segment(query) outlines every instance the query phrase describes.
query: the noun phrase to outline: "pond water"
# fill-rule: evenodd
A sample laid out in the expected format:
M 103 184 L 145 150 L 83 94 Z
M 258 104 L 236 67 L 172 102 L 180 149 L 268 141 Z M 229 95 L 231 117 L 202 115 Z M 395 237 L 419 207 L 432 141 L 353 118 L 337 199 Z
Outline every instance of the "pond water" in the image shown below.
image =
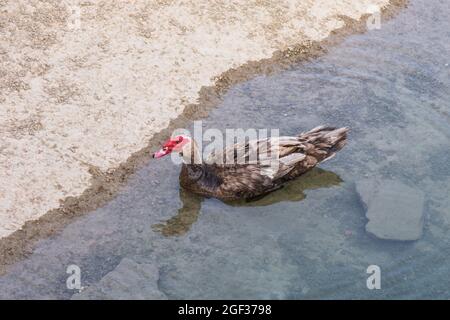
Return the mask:
M 66 267 L 73 263 L 80 267 L 84 290 L 76 298 L 232 298 L 334 299 L 339 298 L 450 298 L 450 2 L 437 0 L 414 0 L 396 18 L 365 34 L 351 36 L 324 56 L 313 61 L 293 66 L 288 70 L 269 76 L 260 76 L 231 88 L 222 102 L 203 122 L 204 128 L 279 128 L 282 135 L 293 135 L 321 124 L 350 127 L 349 143 L 336 157 L 285 188 L 255 202 L 227 204 L 214 199 L 205 199 L 180 191 L 178 183 L 179 166 L 174 166 L 169 157 L 154 161 L 138 171 L 116 198 L 105 206 L 71 223 L 59 234 L 39 242 L 31 255 L 0 277 L 0 298 L 71 298 L 75 292 L 66 288 Z M 365 231 L 367 220 L 355 188 L 357 181 L 373 177 L 394 179 L 425 193 L 424 235 L 417 241 L 401 242 L 376 239 Z M 374 264 L 381 268 L 381 290 L 367 290 L 367 267 Z

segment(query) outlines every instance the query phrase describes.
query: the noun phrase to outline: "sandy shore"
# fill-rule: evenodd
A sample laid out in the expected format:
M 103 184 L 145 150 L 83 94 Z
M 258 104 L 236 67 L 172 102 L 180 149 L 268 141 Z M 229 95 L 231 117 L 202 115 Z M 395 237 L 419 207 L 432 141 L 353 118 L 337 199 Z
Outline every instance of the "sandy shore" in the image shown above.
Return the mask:
M 198 105 L 205 96 L 200 89 L 226 87 L 231 81 L 227 76 L 231 70 L 253 70 L 247 74 L 257 73 L 261 66 L 258 62 L 287 52 L 295 57 L 306 53 L 298 48 L 306 48 L 327 38 L 332 31 L 344 27 L 346 22 L 360 20 L 376 6 L 383 8 L 389 4 L 389 0 L 230 1 L 224 4 L 220 1 L 176 1 L 162 0 L 135 2 L 125 1 L 14 1 L 0 0 L 0 182 L 0 238 L 10 236 L 28 221 L 38 219 L 51 210 L 73 203 L 88 190 L 106 189 L 110 196 L 114 187 L 103 187 L 111 180 L 122 180 L 127 174 L 114 175 L 132 155 L 147 149 L 152 139 L 190 106 Z M 396 5 L 404 1 L 391 1 Z M 99 206 L 102 201 L 93 199 Z

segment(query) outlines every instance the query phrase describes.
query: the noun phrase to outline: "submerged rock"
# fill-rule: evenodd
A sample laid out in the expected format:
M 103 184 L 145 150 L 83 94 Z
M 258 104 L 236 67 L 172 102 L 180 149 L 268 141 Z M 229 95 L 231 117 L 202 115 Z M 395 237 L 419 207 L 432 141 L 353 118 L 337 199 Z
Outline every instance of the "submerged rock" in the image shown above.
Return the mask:
M 406 241 L 417 240 L 422 236 L 423 222 L 424 195 L 422 191 L 413 188 L 394 180 L 363 180 L 356 183 L 356 189 L 366 210 L 366 216 L 369 221 L 366 226 L 366 231 L 380 239 L 384 239 Z
M 75 300 L 94 299 L 151 299 L 160 300 L 167 299 L 166 295 L 158 289 L 158 284 L 159 272 L 157 267 L 153 265 L 139 263 L 125 257 L 115 269 L 107 274 L 96 284 L 90 286 L 81 292 L 71 298 Z

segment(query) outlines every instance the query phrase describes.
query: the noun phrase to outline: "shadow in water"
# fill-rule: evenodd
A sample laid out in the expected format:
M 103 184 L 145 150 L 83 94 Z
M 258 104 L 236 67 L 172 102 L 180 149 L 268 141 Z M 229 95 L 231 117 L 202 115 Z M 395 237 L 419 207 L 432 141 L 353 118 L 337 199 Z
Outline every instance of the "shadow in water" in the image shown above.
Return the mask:
M 246 206 L 246 207 L 259 206 L 266 206 L 281 202 L 292 201 L 300 201 L 306 198 L 304 191 L 335 186 L 342 182 L 341 178 L 335 173 L 318 168 L 314 168 L 300 177 L 288 183 L 282 188 L 257 199 L 251 200 L 243 200 L 224 202 L 228 205 L 235 207 Z M 154 230 L 159 232 L 165 236 L 180 236 L 188 232 L 190 228 L 197 220 L 199 216 L 202 202 L 205 198 L 188 192 L 181 188 L 180 191 L 180 199 L 182 203 L 182 207 L 178 211 L 177 215 L 160 224 L 156 224 L 152 226 Z

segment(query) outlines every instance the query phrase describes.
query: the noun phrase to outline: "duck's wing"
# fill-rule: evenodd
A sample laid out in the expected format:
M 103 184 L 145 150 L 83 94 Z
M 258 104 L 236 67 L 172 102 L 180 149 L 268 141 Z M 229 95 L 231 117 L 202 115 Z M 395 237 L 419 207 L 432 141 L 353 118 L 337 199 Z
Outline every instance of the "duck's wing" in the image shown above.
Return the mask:
M 262 194 L 269 192 L 277 187 L 272 178 L 262 173 L 259 166 L 255 165 L 238 165 L 232 166 L 224 165 L 216 166 L 218 176 L 220 177 L 221 183 L 215 191 L 215 196 L 219 198 L 231 200 L 236 199 L 244 199 L 253 198 Z
M 315 165 L 315 163 L 310 166 L 306 155 L 299 153 L 292 153 L 287 156 L 272 160 L 266 163 L 250 164 L 244 165 L 240 164 L 232 165 L 213 165 L 208 168 L 214 171 L 215 176 L 217 176 L 221 182 L 217 190 L 217 196 L 221 198 L 252 198 L 272 191 L 282 186 L 285 179 L 289 181 L 289 175 L 300 170 L 302 173 Z
M 205 172 L 217 178 L 218 183 L 214 193 L 217 197 L 225 199 L 236 198 L 251 198 L 271 191 L 281 186 L 285 182 L 298 176 L 313 168 L 320 162 L 330 158 L 345 145 L 348 128 L 337 128 L 322 126 L 294 137 L 290 136 L 275 137 L 259 140 L 251 140 L 247 142 L 238 143 L 219 151 L 213 152 L 206 158 Z
M 279 137 L 273 137 L 265 139 L 256 140 L 252 140 L 235 144 L 227 147 L 222 150 L 215 150 L 209 154 L 206 160 L 206 163 L 211 164 L 224 164 L 228 165 L 239 164 L 246 164 L 263 165 L 269 159 L 278 159 L 299 151 L 302 147 L 302 142 L 298 137 L 283 136 Z

